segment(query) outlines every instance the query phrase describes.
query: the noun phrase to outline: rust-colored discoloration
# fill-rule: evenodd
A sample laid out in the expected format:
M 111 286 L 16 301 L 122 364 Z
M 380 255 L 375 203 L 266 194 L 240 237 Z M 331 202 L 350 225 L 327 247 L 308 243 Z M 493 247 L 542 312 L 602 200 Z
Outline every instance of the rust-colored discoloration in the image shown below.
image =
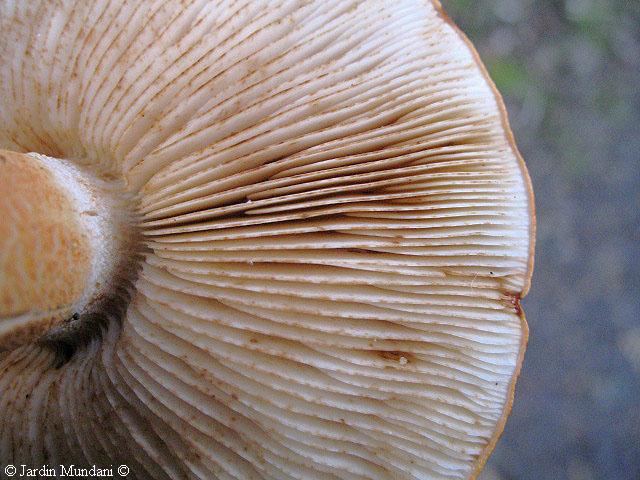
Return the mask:
M 378 350 L 374 352 L 383 359 L 397 363 L 401 365 L 405 365 L 411 363 L 415 361 L 415 357 L 411 353 L 407 352 L 397 351 L 390 351 Z
M 91 268 L 91 251 L 88 233 L 82 231 L 76 209 L 52 175 L 38 160 L 27 155 L 4 151 L 0 151 L 0 250 L 0 350 L 12 348 L 31 340 L 56 323 L 71 315 L 70 308 L 82 296 Z M 19 317 L 25 321 L 14 321 L 15 327 L 3 328 L 2 322 L 9 322 Z
M 521 295 L 518 293 L 506 291 L 503 291 L 500 300 L 503 305 L 514 312 L 519 316 L 522 314 L 522 310 L 520 304 Z

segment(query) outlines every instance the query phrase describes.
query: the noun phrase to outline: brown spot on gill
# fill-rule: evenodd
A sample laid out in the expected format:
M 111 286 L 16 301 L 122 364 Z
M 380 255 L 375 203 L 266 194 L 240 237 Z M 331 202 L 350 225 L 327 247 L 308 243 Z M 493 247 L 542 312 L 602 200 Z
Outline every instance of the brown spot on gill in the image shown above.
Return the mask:
M 379 350 L 374 352 L 383 359 L 397 363 L 401 365 L 405 365 L 414 362 L 415 358 L 413 354 L 407 352 L 397 351 L 387 351 Z
M 521 294 L 516 292 L 504 291 L 504 289 L 501 293 L 500 301 L 504 306 L 513 311 L 519 316 L 523 315 L 522 314 L 522 309 L 520 303 L 521 298 Z
M 375 255 L 385 254 L 387 252 L 378 251 L 374 250 L 370 250 L 359 248 L 347 248 L 343 250 L 350 253 L 360 254 Z

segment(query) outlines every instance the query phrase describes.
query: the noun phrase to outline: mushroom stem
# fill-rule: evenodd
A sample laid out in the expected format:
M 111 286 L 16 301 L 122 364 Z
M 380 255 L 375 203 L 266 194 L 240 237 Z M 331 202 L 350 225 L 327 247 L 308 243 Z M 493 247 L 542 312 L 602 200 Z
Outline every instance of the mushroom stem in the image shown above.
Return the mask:
M 0 351 L 10 350 L 41 337 L 43 333 L 66 321 L 73 321 L 109 295 L 113 279 L 118 273 L 124 252 L 130 251 L 131 237 L 130 221 L 122 215 L 121 200 L 115 193 L 120 189 L 80 169 L 69 161 L 56 159 L 35 153 L 24 154 L 0 150 L 0 280 Z

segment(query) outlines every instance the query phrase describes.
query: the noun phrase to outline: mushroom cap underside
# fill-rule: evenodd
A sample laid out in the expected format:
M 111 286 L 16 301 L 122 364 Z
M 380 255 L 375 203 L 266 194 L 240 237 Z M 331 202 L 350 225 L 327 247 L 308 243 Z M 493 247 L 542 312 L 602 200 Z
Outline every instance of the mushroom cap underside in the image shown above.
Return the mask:
M 474 478 L 504 427 L 526 343 L 527 329 L 519 302 L 528 289 L 532 266 L 535 222 L 530 182 L 510 132 L 502 103 L 470 44 L 434 3 L 423 1 L 162 2 L 117 0 L 106 2 L 2 2 L 0 15 L 0 149 L 64 159 L 104 183 L 113 182 L 131 202 L 131 242 L 102 256 L 115 265 L 129 261 L 127 284 L 114 292 L 119 308 L 105 307 L 94 334 L 61 362 L 52 342 L 34 342 L 0 353 L 0 459 L 4 463 L 102 465 L 128 464 L 134 478 L 397 479 Z M 34 269 L 29 280 L 9 280 L 39 300 L 43 269 Z M 22 267 L 25 260 L 0 257 L 8 265 Z

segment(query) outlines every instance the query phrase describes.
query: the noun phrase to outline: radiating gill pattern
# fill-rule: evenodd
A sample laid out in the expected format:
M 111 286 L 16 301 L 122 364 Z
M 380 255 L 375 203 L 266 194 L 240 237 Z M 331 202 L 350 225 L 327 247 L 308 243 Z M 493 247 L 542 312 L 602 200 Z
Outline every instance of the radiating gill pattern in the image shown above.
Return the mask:
M 471 49 L 437 7 L 426 1 L 146 1 L 72 2 L 3 2 L 0 10 L 0 148 L 70 159 L 105 179 L 123 180 L 136 199 L 138 227 L 144 238 L 140 270 L 124 317 L 110 316 L 97 336 L 60 366 L 47 346 L 31 345 L 0 356 L 0 459 L 5 462 L 129 465 L 133 478 L 270 479 L 452 479 L 474 477 L 495 442 L 509 409 L 527 332 L 518 299 L 527 291 L 531 269 L 532 205 L 526 172 L 511 139 L 500 102 Z

